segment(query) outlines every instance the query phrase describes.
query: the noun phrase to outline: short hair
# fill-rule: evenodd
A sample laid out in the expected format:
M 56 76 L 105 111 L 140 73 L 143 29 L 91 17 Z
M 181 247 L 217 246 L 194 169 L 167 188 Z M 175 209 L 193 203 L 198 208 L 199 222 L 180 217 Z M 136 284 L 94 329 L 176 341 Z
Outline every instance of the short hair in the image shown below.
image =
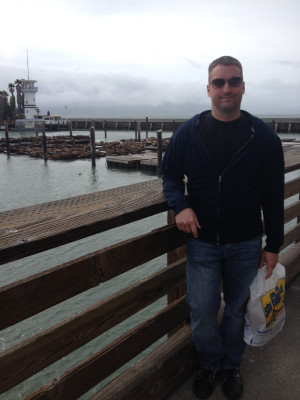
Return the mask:
M 221 57 L 220 57 L 211 62 L 208 68 L 208 80 L 210 83 L 210 79 L 213 68 L 214 68 L 218 65 L 230 66 L 233 65 L 237 66 L 240 70 L 241 74 L 241 78 L 243 79 L 243 70 L 242 65 L 240 62 L 240 61 L 233 57 L 229 56 L 223 56 Z

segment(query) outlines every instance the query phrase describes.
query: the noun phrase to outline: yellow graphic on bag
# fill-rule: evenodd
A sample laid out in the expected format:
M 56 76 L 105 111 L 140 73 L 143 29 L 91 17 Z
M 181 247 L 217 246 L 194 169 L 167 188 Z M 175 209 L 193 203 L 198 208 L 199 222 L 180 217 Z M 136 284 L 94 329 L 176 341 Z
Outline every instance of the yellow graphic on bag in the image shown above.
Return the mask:
M 266 327 L 271 327 L 279 316 L 280 316 L 284 309 L 285 282 L 284 278 L 278 280 L 277 285 L 272 289 L 260 297 L 265 317 L 266 321 Z

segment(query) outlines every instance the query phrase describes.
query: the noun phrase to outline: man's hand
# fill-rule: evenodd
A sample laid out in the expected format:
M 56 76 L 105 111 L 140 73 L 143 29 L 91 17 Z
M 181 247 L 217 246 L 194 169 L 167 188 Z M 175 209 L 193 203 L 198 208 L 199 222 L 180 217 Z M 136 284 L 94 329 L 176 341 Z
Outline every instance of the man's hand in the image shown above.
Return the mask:
M 264 279 L 268 279 L 272 274 L 273 270 L 277 264 L 279 258 L 277 253 L 273 253 L 265 251 L 262 251 L 261 257 L 259 265 L 259 268 L 262 268 L 265 263 L 267 266 L 267 274 Z
M 178 229 L 184 232 L 191 233 L 191 231 L 195 240 L 198 236 L 197 228 L 198 229 L 202 228 L 201 227 L 194 212 L 191 208 L 186 208 L 176 215 L 175 219 Z

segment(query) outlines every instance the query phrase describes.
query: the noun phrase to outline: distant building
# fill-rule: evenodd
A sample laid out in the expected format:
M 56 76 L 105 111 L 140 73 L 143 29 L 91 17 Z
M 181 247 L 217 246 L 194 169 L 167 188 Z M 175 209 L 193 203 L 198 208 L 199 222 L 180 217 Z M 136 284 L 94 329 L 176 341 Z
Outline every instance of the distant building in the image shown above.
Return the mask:
M 24 96 L 24 111 L 25 119 L 33 119 L 37 118 L 38 110 L 37 106 L 36 105 L 35 94 L 38 90 L 39 89 L 33 85 L 38 81 L 32 80 L 27 79 L 29 80 L 22 79 L 22 85 L 21 90 Z

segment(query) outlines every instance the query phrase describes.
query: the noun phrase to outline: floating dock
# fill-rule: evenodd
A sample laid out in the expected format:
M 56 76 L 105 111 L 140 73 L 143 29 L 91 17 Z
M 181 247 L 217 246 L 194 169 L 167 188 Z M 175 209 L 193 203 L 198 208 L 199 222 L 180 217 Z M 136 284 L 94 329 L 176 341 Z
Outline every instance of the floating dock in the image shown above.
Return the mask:
M 146 152 L 143 154 L 137 154 L 118 156 L 107 156 L 106 159 L 107 166 L 113 168 L 118 168 L 139 169 L 144 170 L 157 171 L 158 167 L 158 162 L 157 153 L 150 152 Z

